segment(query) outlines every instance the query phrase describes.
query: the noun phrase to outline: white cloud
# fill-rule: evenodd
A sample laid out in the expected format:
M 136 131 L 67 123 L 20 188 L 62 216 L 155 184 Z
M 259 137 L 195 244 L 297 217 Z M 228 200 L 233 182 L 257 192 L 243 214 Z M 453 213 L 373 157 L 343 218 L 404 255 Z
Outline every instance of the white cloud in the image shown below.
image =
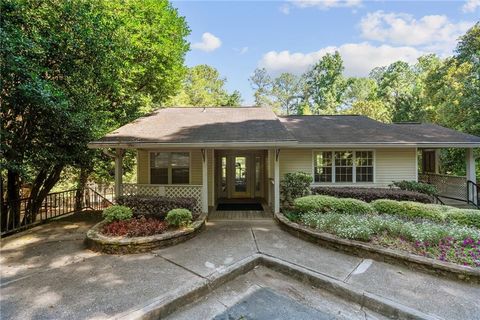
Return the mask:
M 204 32 L 206 33 L 203 33 L 201 42 L 199 42 L 192 44 L 192 48 L 207 52 L 209 52 L 213 51 L 217 49 L 221 46 L 221 42 L 222 43 L 220 39 L 214 35 L 208 32 Z
M 265 54 L 258 63 L 259 67 L 263 67 L 276 76 L 282 72 L 290 72 L 296 74 L 300 74 L 306 71 L 312 65 L 322 58 L 327 53 L 331 53 L 338 51 L 341 55 L 344 62 L 346 76 L 366 76 L 373 68 L 388 65 L 393 62 L 400 60 L 412 63 L 420 56 L 425 53 L 415 48 L 406 46 L 395 47 L 387 45 L 374 46 L 366 42 L 361 43 L 348 43 L 338 47 L 334 46 L 326 47 L 314 52 L 306 53 L 297 52 L 292 54 L 288 51 L 271 51 Z
M 465 4 L 462 7 L 462 11 L 466 13 L 468 13 L 475 12 L 478 7 L 480 7 L 480 0 L 467 0 Z
M 330 8 L 341 7 L 356 7 L 361 6 L 362 0 L 290 0 L 291 3 L 296 6 L 302 8 L 314 7 L 325 10 Z
M 287 0 L 288 3 L 282 5 L 278 8 L 283 14 L 289 15 L 291 7 L 306 8 L 316 8 L 322 10 L 327 10 L 333 8 L 338 8 L 342 7 L 345 8 L 350 8 L 357 7 L 361 6 L 363 0 Z
M 246 46 L 244 47 L 238 48 L 234 48 L 232 49 L 236 52 L 238 52 L 238 54 L 242 55 L 248 52 L 249 48 L 250 47 Z
M 433 51 L 444 54 L 450 54 L 456 44 L 458 37 L 466 32 L 474 23 L 462 21 L 457 23 L 452 22 L 444 15 L 432 15 L 424 16 L 419 19 L 415 19 L 412 15 L 401 13 L 388 13 L 380 11 L 367 14 L 361 21 L 360 26 L 362 37 L 366 39 L 386 42 L 397 45 L 417 46 L 421 46 L 426 50 Z

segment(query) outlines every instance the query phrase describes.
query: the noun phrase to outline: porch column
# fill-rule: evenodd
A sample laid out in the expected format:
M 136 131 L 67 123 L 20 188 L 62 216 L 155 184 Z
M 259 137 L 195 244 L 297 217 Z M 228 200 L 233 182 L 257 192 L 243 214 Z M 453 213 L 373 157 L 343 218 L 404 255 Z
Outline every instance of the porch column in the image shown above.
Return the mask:
M 440 149 L 435 149 L 435 173 L 438 174 L 440 173 Z
M 466 150 L 466 176 L 467 180 L 469 180 L 475 183 L 477 183 L 476 182 L 475 162 L 473 148 L 469 148 L 467 149 Z M 476 193 L 475 193 L 473 188 L 471 188 L 470 191 L 469 199 L 471 199 L 474 203 L 478 203 L 478 199 L 476 199 Z
M 279 163 L 280 149 L 275 149 L 273 154 L 274 158 L 274 212 L 277 213 L 280 211 L 280 182 Z
M 208 173 L 207 152 L 206 148 L 201 150 L 202 154 L 202 197 L 201 195 L 202 203 L 202 212 L 204 213 L 208 213 Z
M 114 155 L 115 157 L 115 196 L 116 198 L 122 195 L 123 193 L 122 182 L 123 184 L 123 161 L 124 149 L 121 149 L 117 148 Z

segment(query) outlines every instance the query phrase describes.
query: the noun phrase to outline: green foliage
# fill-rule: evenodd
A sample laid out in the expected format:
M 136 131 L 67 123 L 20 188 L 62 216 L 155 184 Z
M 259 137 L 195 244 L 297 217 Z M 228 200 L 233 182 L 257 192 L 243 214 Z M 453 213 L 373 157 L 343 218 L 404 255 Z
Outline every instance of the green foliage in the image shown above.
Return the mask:
M 299 198 L 294 200 L 294 207 L 297 212 L 305 213 L 309 212 L 328 213 L 332 212 L 346 214 L 370 214 L 375 212 L 371 205 L 360 200 L 347 198 L 337 198 L 329 196 L 317 195 L 312 195 Z
M 20 183 L 32 182 L 32 196 L 39 204 L 59 179 L 61 171 L 67 166 L 85 169 L 88 173 L 95 169 L 94 164 L 113 161 L 101 155 L 101 151 L 92 151 L 87 148 L 87 143 L 153 109 L 154 103 L 161 103 L 176 91 L 184 74 L 184 56 L 189 47 L 185 37 L 190 33 L 185 21 L 167 0 L 95 1 L 63 1 L 6 0 L 1 2 L 2 22 L 0 33 L 2 40 L 0 65 L 2 82 L 1 103 L 1 131 L 2 167 L 9 171 L 10 199 L 18 197 Z
M 453 222 L 462 225 L 473 227 L 480 229 L 480 210 L 468 209 L 459 209 L 453 208 L 447 211 L 446 217 L 447 221 Z
M 225 88 L 226 80 L 225 78 L 221 78 L 219 72 L 215 68 L 208 65 L 198 65 L 188 69 L 180 91 L 177 95 L 171 98 L 166 104 L 168 106 L 185 106 L 204 107 L 227 106 L 238 106 L 241 102 L 241 97 L 238 91 L 229 94 Z
M 173 209 L 168 212 L 165 220 L 166 220 L 169 225 L 177 227 L 185 227 L 189 225 L 192 221 L 193 217 L 191 211 L 187 209 L 183 209 L 179 208 L 177 209 Z
M 416 218 L 430 219 L 437 221 L 443 221 L 445 217 L 444 211 L 439 208 L 439 206 L 424 204 L 415 202 L 405 201 L 397 201 L 384 199 L 380 199 L 372 202 L 371 204 L 379 214 L 386 214 L 400 216 L 411 219 Z
M 404 181 L 397 181 L 393 182 L 390 186 L 398 187 L 402 190 L 414 191 L 422 193 L 433 196 L 438 194 L 438 190 L 437 190 L 436 186 L 430 184 L 419 182 L 402 180 Z
M 418 223 L 409 221 L 407 222 L 398 218 L 372 215 L 363 216 L 353 215 L 345 215 L 337 213 L 332 213 L 322 214 L 313 212 L 302 215 L 302 222 L 306 225 L 324 232 L 331 233 L 343 238 L 364 241 L 370 241 L 372 237 L 387 234 L 392 237 L 399 237 L 411 241 L 426 242 L 439 242 L 447 237 L 451 237 L 457 239 L 463 239 L 467 238 L 480 239 L 480 231 L 477 229 L 453 225 L 443 225 L 431 222 L 422 222 Z
M 282 205 L 285 207 L 291 207 L 293 203 L 293 200 L 310 194 L 310 186 L 313 180 L 311 175 L 303 172 L 297 172 L 293 173 L 289 173 L 285 174 L 280 186 L 280 191 L 282 199 Z
M 339 53 L 335 52 L 333 55 L 328 53 L 324 56 L 304 75 L 306 87 L 306 98 L 310 103 L 310 109 L 314 114 L 327 113 L 336 113 L 342 102 L 344 91 L 346 87 L 346 81 L 343 75 L 344 66 L 343 65 L 343 61 Z
M 131 219 L 133 216 L 132 210 L 129 208 L 125 206 L 119 205 L 114 205 L 105 209 L 102 214 L 103 218 L 108 222 L 126 220 Z

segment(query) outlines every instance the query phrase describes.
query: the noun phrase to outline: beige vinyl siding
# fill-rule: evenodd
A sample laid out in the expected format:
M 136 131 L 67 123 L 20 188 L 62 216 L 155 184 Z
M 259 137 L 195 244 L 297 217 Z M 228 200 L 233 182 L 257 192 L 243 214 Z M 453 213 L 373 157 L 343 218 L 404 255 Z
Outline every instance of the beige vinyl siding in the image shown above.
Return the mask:
M 375 175 L 375 183 L 354 183 L 347 184 L 343 183 L 329 184 L 322 184 L 325 185 L 346 186 L 350 185 L 359 186 L 369 186 L 386 187 L 394 181 L 403 180 L 416 180 L 416 148 L 390 148 L 388 149 L 368 149 L 374 151 L 375 165 L 374 169 Z M 281 179 L 286 173 L 293 172 L 305 172 L 313 175 L 313 149 L 282 149 L 280 153 L 280 173 Z
M 146 150 L 142 150 L 138 149 L 137 152 L 137 183 L 140 184 L 149 184 L 149 158 L 148 151 Z

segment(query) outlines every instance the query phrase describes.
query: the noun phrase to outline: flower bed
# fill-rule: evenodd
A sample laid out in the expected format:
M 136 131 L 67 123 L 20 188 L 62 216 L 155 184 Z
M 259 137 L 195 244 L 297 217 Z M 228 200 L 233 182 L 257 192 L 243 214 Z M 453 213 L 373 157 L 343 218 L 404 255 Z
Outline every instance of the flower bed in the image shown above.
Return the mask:
M 163 221 L 159 220 L 154 221 L 155 218 L 134 218 L 127 220 L 111 222 L 103 221 L 91 228 L 87 233 L 85 242 L 88 248 L 94 251 L 98 251 L 111 254 L 125 254 L 145 252 L 177 244 L 192 238 L 202 230 L 205 224 L 206 214 L 200 214 L 196 219 L 187 226 L 165 228 L 167 224 Z M 142 223 L 142 219 L 146 219 L 146 223 Z M 123 235 L 113 235 L 115 234 L 125 234 Z M 145 234 L 145 236 L 140 236 L 140 234 Z M 146 234 L 151 233 L 151 235 Z
M 344 239 L 361 241 L 370 244 L 455 264 L 480 269 L 480 211 L 474 210 L 463 210 L 450 207 L 412 202 L 402 202 L 390 200 L 377 200 L 370 204 L 357 200 L 336 198 L 316 195 L 295 199 L 295 206 L 293 211 L 284 213 L 285 217 L 291 221 L 323 233 L 328 233 Z
M 166 231 L 168 226 L 166 222 L 155 218 L 149 218 L 142 217 L 138 218 L 133 218 L 128 220 L 114 221 L 104 225 L 102 230 L 102 234 L 109 236 L 122 236 L 129 237 L 150 236 L 156 234 L 160 234 Z

